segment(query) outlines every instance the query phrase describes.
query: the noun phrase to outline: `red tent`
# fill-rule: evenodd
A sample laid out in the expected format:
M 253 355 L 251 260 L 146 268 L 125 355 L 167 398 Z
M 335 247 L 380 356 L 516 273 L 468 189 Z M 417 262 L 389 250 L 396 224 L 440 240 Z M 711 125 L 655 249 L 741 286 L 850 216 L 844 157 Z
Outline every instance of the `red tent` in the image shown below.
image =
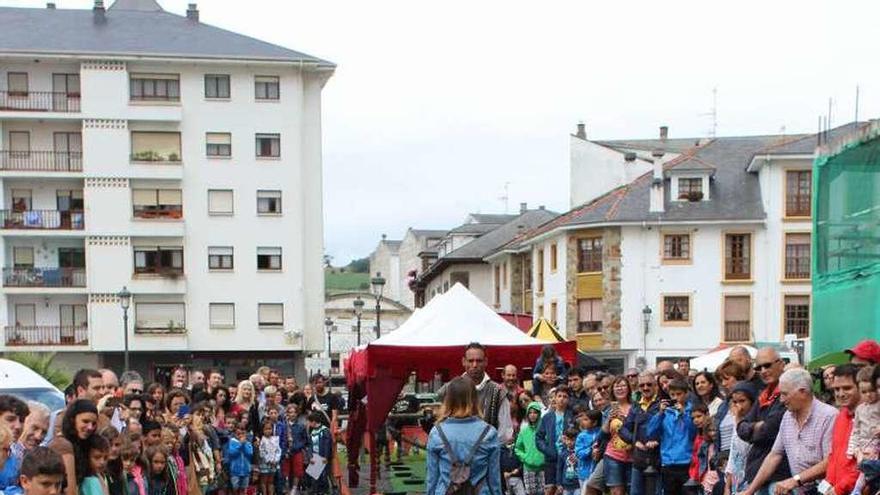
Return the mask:
M 356 459 L 364 431 L 369 432 L 371 439 L 384 422 L 404 385 L 412 373 L 416 374 L 419 381 L 431 381 L 438 373 L 445 379 L 462 373 L 462 359 L 465 346 L 472 342 L 479 342 L 486 347 L 489 364 L 487 370 L 495 381 L 500 379 L 500 368 L 510 363 L 520 368 L 533 367 L 543 347 L 549 343 L 529 337 L 493 311 L 459 283 L 446 293 L 431 300 L 428 305 L 418 310 L 397 330 L 354 352 L 346 362 L 345 371 L 348 383 L 350 415 L 347 440 L 350 457 Z M 576 342 L 561 342 L 553 344 L 564 361 L 573 362 L 576 358 Z M 375 489 L 375 458 L 371 457 L 372 472 L 371 488 Z

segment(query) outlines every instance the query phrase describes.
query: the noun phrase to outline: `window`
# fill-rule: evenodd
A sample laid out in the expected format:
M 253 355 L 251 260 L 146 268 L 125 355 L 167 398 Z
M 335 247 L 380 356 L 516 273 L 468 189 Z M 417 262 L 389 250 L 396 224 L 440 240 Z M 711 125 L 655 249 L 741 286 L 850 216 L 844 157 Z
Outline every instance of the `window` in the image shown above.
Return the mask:
M 809 233 L 785 233 L 785 279 L 790 280 L 806 280 L 810 279 L 811 273 L 811 237 Z
M 85 255 L 84 248 L 58 248 L 58 265 L 62 268 L 85 268 Z
M 80 170 L 82 165 L 82 138 L 81 133 L 57 132 L 53 134 L 53 142 L 54 148 L 53 161 L 54 169 L 59 171 Z
M 255 96 L 256 100 L 276 100 L 280 99 L 280 91 L 279 76 L 255 76 Z
M 206 133 L 206 155 L 210 157 L 231 157 L 231 133 Z
M 690 297 L 685 295 L 686 296 L 663 296 L 663 323 L 685 323 L 690 322 Z
M 257 266 L 258 270 L 263 270 L 280 271 L 282 268 L 282 248 L 278 247 L 257 247 Z
M 280 134 L 256 134 L 256 157 L 280 157 Z
M 550 268 L 551 272 L 556 272 L 558 265 L 558 259 L 557 244 L 553 243 L 550 247 Z
M 56 206 L 58 211 L 64 212 L 77 211 L 81 212 L 84 209 L 83 190 L 56 190 Z
M 522 260 L 523 280 L 525 287 L 524 287 L 526 291 L 531 292 L 533 284 L 532 277 L 532 261 L 531 256 L 526 255 Z
M 795 334 L 799 340 L 809 338 L 810 320 L 810 298 L 806 295 L 786 295 L 784 298 L 784 334 Z
M 209 270 L 232 270 L 234 267 L 234 247 L 208 247 L 208 252 Z
M 15 310 L 16 326 L 23 327 L 32 327 L 36 325 L 35 316 L 35 304 L 15 304 Z
M 205 98 L 210 99 L 226 99 L 230 98 L 230 76 L 228 75 L 207 74 L 204 79 L 205 83 Z
M 34 268 L 34 251 L 33 247 L 13 247 L 13 265 L 15 269 L 28 268 Z
M 185 318 L 185 303 L 135 303 L 135 331 L 142 333 L 183 333 L 186 327 Z
M 164 218 L 177 219 L 182 218 L 182 191 L 178 189 L 133 189 L 132 194 L 133 216 L 137 218 L 149 219 L 150 218 Z
M 159 132 L 131 131 L 131 160 L 137 162 L 164 162 L 177 163 L 181 162 L 181 134 L 178 132 Z
M 27 157 L 30 152 L 30 131 L 9 131 L 9 145 L 10 155 L 16 157 Z
M 281 191 L 271 191 L 263 190 L 261 191 L 257 191 L 257 210 L 258 214 L 267 215 L 277 215 L 282 213 L 281 199 L 282 193 Z
M 555 326 L 557 321 L 558 315 L 558 303 L 554 301 L 555 302 L 551 302 L 550 307 L 550 320 Z
M 666 260 L 690 260 L 690 234 L 664 234 L 664 243 L 663 258 Z
M 544 288 L 544 253 L 543 249 L 538 250 L 537 259 L 537 276 L 538 286 L 537 291 L 543 294 Z
M 210 328 L 235 328 L 235 307 L 233 303 L 209 303 L 209 322 Z
M 70 97 L 80 97 L 80 79 L 79 74 L 72 73 L 68 74 L 64 73 L 55 73 L 53 76 L 53 93 L 60 94 Z
M 12 210 L 15 212 L 24 212 L 32 209 L 32 190 L 28 189 L 11 189 L 12 203 Z
M 746 342 L 751 341 L 750 318 L 751 308 L 750 295 L 738 295 L 736 296 L 725 296 L 724 301 L 724 342 Z
M 260 327 L 283 327 L 283 304 L 277 303 L 260 303 L 258 306 L 258 321 Z
M 134 247 L 135 265 L 135 274 L 143 274 L 178 275 L 183 273 L 183 247 Z
M 751 234 L 744 233 L 742 234 L 725 234 L 725 280 L 747 280 L 751 279 L 751 257 L 750 253 L 751 247 Z
M 27 96 L 29 92 L 28 75 L 27 73 L 19 72 L 7 72 L 7 90 L 9 96 Z
M 496 306 L 500 305 L 501 275 L 501 268 L 498 264 L 494 268 L 494 303 Z
M 700 178 L 678 178 L 678 199 L 683 200 L 693 200 L 697 201 L 702 199 L 703 195 L 702 186 L 704 181 Z
M 234 196 L 232 190 L 208 190 L 208 211 L 209 215 L 232 215 L 234 211 Z
M 465 288 L 469 288 L 469 272 L 452 272 L 450 275 L 450 286 L 454 286 L 457 282 L 458 283 L 462 284 Z
M 810 170 L 786 171 L 786 205 L 785 216 L 790 217 L 809 217 L 811 213 L 811 197 L 812 179 Z
M 602 252 L 603 242 L 601 237 L 591 237 L 578 239 L 578 273 L 602 272 Z
M 63 304 L 59 305 L 60 313 L 60 323 L 62 327 L 70 328 L 71 327 L 87 327 L 87 305 L 79 305 Z
M 174 102 L 179 101 L 180 97 L 179 74 L 132 74 L 130 77 L 130 99 L 133 101 L 169 101 Z
M 602 324 L 604 313 L 602 298 L 578 299 L 578 325 L 577 329 L 578 333 L 597 333 L 602 331 Z

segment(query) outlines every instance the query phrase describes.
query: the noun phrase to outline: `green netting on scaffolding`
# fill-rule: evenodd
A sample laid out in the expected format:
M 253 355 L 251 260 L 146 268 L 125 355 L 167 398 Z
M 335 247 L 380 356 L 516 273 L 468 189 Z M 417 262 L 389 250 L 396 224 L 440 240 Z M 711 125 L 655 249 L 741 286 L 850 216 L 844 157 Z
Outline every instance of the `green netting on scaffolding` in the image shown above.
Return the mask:
M 816 356 L 847 348 L 863 338 L 880 338 L 880 131 L 880 127 L 875 125 L 836 149 L 818 157 L 814 165 L 814 250 L 812 356 Z

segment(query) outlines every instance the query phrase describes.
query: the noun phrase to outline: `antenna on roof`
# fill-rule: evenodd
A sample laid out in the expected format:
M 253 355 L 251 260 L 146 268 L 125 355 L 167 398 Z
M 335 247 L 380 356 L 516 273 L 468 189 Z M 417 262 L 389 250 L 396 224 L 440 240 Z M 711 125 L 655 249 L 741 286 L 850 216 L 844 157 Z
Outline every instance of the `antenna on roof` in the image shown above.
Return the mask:
M 510 182 L 504 182 L 504 191 L 503 195 L 498 198 L 504 205 L 504 213 L 507 214 L 509 213 L 509 188 Z
M 828 102 L 828 111 L 826 121 L 826 130 L 830 130 L 831 129 L 832 115 L 832 104 L 833 100 L 832 97 L 829 97 Z
M 707 113 L 700 114 L 700 116 L 706 116 L 710 117 L 712 121 L 710 130 L 708 132 L 710 138 L 715 138 L 717 134 L 718 119 L 717 118 L 717 85 L 712 90 L 712 106 L 709 112 Z

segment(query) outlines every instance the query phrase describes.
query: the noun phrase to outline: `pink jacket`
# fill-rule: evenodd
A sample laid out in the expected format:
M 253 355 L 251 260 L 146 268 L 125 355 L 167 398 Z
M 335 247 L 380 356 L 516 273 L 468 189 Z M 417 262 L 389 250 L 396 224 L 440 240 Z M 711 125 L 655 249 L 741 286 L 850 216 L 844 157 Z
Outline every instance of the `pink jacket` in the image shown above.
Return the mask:
M 132 479 L 137 487 L 138 493 L 129 495 L 146 495 L 147 493 L 143 470 L 141 466 L 137 464 L 132 467 L 130 475 Z

